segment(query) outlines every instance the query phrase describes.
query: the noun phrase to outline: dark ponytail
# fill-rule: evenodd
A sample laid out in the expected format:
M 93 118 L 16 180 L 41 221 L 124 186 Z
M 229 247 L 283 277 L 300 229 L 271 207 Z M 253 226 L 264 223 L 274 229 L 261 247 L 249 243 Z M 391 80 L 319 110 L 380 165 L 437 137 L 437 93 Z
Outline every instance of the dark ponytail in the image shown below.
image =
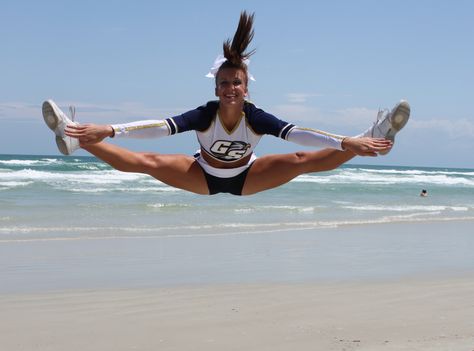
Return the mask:
M 246 11 L 242 11 L 240 17 L 238 26 L 231 43 L 230 39 L 226 40 L 223 45 L 223 53 L 226 60 L 221 66 L 216 75 L 216 79 L 220 70 L 226 68 L 238 68 L 244 70 L 247 76 L 247 67 L 243 60 L 248 59 L 251 55 L 255 53 L 255 49 L 248 52 L 246 52 L 247 49 L 254 36 L 253 24 L 254 18 L 254 14 L 249 15 Z

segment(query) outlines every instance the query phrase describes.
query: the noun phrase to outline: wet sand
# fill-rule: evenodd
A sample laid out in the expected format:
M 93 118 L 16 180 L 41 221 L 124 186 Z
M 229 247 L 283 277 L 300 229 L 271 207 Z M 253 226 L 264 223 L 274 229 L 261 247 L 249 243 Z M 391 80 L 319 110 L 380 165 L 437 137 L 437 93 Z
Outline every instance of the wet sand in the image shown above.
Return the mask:
M 20 238 L 0 241 L 0 349 L 11 351 L 67 351 L 176 350 L 272 350 L 431 350 L 474 350 L 474 263 L 472 256 L 474 245 L 471 222 L 403 223 L 389 225 L 351 226 L 331 229 L 221 235 L 207 235 L 171 237 L 136 237 L 27 240 Z
M 462 279 L 417 281 L 409 280 L 386 283 L 233 285 L 126 290 L 71 291 L 61 293 L 4 295 L 0 297 L 0 331 L 2 350 L 101 350 L 105 351 L 140 350 L 335 350 L 474 350 L 474 279 L 467 277 Z

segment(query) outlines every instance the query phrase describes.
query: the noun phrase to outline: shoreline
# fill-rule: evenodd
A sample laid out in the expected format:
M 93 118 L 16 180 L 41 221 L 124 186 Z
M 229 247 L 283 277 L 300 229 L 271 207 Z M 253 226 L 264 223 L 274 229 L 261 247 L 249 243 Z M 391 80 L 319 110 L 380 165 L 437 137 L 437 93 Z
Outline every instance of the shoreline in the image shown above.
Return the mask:
M 474 294 L 474 275 L 453 279 L 404 279 L 396 281 L 371 283 L 239 284 L 167 288 L 85 290 L 51 293 L 35 293 L 15 295 L 0 295 L 2 346 L 10 351 L 29 350 L 90 350 L 117 351 L 134 349 L 139 350 L 269 350 L 435 350 L 471 350 L 474 346 L 474 306 L 471 301 Z
M 114 239 L 25 241 L 0 243 L 0 294 L 85 289 L 148 288 L 164 288 L 168 286 L 244 284 L 355 282 L 388 281 L 406 278 L 430 277 L 439 278 L 469 274 L 474 272 L 474 262 L 471 258 L 474 245 L 471 222 L 404 223 L 301 230 L 283 230 L 278 232 L 264 233 L 191 236 L 161 236 L 141 238 L 131 237 Z
M 116 240 L 185 238 L 198 237 L 220 237 L 244 235 L 257 235 L 279 233 L 331 230 L 350 230 L 355 228 L 370 229 L 374 226 L 387 226 L 424 224 L 429 225 L 457 222 L 461 224 L 466 225 L 474 223 L 474 217 L 468 216 L 462 217 L 418 218 L 414 216 L 401 217 L 389 220 L 385 218 L 373 220 L 368 219 L 362 220 L 349 220 L 335 221 L 325 220 L 312 222 L 274 223 L 232 223 L 217 225 L 205 224 L 201 227 L 194 225 L 138 228 L 134 227 L 58 227 L 22 227 L 16 226 L 12 228 L 4 227 L 0 229 L 2 236 L 0 244 L 57 241 L 82 240 Z M 53 236 L 52 233 L 64 233 L 65 231 L 69 234 L 60 236 Z M 187 234 L 180 233 L 176 235 L 176 231 L 188 231 Z M 224 234 L 222 230 L 228 230 Z M 96 234 L 105 232 L 107 234 Z M 163 233 L 155 234 L 162 231 Z
M 474 350 L 474 262 L 472 258 L 474 239 L 471 222 L 432 222 L 386 224 L 240 235 L 163 237 L 79 240 L 36 241 L 0 243 L 0 311 L 0 336 L 2 348 L 11 351 L 57 351 L 194 350 L 219 351 L 223 350 L 276 351 L 290 350 L 327 351 Z

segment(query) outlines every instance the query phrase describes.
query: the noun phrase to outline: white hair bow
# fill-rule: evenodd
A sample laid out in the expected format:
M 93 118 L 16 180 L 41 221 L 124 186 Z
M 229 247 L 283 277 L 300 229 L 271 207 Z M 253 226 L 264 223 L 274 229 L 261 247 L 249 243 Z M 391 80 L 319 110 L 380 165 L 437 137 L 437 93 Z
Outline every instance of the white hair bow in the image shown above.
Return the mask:
M 212 67 L 206 77 L 210 78 L 214 78 L 218 71 L 220 67 L 227 59 L 221 54 L 219 54 L 215 60 Z M 245 59 L 243 62 L 245 63 L 247 67 L 248 67 L 250 63 L 250 59 Z M 252 74 L 251 75 L 248 71 L 248 76 L 250 80 L 255 81 L 255 79 Z

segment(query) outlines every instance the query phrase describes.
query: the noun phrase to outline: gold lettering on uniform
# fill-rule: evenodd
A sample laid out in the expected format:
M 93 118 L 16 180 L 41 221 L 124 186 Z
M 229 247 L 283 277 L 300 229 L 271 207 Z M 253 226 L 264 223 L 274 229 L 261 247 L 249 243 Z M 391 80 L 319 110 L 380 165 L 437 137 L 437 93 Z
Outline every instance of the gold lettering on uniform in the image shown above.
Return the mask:
M 346 137 L 339 135 L 337 135 L 333 134 L 319 130 L 308 128 L 297 127 L 297 129 L 314 132 L 315 133 L 331 137 L 336 139 L 341 140 Z

